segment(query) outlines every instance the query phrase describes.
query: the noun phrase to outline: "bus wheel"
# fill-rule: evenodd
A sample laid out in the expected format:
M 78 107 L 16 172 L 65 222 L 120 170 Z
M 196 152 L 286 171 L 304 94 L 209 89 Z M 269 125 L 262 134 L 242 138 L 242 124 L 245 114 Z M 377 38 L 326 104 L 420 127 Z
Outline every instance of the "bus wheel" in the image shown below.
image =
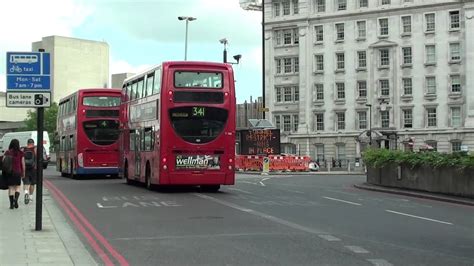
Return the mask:
M 126 179 L 126 183 L 129 185 L 133 184 L 131 183 L 133 182 L 129 179 L 128 168 L 128 162 L 125 163 L 124 172 L 124 178 Z
M 151 183 L 151 170 L 149 162 L 148 161 L 146 167 L 145 176 L 146 188 L 150 190 L 152 190 L 152 186 L 153 187 Z
M 200 187 L 203 192 L 216 192 L 220 189 L 220 185 L 203 185 L 201 186 Z

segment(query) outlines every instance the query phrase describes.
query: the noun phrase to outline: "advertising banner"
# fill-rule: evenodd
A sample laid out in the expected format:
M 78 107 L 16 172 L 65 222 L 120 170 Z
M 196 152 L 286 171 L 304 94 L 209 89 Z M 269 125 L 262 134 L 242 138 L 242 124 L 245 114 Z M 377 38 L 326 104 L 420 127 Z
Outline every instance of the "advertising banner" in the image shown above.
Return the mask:
M 220 170 L 220 155 L 176 155 L 176 169 L 179 170 L 197 169 L 212 170 Z

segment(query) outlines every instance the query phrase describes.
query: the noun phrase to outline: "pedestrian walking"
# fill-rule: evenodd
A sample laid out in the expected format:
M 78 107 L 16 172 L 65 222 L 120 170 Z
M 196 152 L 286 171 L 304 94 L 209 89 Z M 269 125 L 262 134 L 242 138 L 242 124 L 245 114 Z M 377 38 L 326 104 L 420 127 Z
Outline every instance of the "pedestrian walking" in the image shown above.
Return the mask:
M 23 152 L 21 151 L 18 139 L 14 139 L 10 142 L 8 150 L 4 154 L 2 165 L 2 174 L 7 177 L 7 182 L 9 189 L 10 209 L 18 208 L 18 199 L 20 195 L 21 185 L 21 178 L 25 176 L 25 164 Z
M 34 140 L 30 138 L 27 141 L 27 146 L 23 149 L 25 165 L 25 175 L 23 179 L 24 197 L 24 203 L 27 204 L 32 201 L 33 195 L 37 181 L 36 175 L 37 163 L 36 165 L 37 153 L 37 149 L 35 145 Z

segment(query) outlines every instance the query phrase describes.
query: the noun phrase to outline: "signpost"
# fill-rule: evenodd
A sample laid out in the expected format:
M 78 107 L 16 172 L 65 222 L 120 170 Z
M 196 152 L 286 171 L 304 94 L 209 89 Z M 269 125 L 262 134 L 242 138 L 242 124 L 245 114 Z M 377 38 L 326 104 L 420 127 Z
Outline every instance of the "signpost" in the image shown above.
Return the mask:
M 44 116 L 44 107 L 51 107 L 51 85 L 50 62 L 50 53 L 44 53 L 44 49 L 40 49 L 39 52 L 7 52 L 6 60 L 7 80 L 7 90 L 6 107 L 31 108 L 37 108 L 37 167 L 36 171 L 37 177 L 36 210 L 35 225 L 35 230 L 39 231 L 42 230 L 42 221 L 43 171 L 43 140 Z

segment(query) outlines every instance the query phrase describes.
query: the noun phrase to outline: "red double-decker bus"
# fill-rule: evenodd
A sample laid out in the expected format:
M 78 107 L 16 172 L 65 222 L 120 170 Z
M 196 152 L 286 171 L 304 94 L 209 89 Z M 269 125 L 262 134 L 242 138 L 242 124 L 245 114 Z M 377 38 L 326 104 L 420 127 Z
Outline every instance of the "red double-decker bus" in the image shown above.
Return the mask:
M 166 62 L 125 80 L 122 91 L 121 120 L 121 173 L 128 183 L 135 181 L 143 183 L 150 189 L 153 185 L 197 185 L 208 191 L 217 191 L 221 185 L 233 185 L 235 180 L 234 166 L 235 154 L 235 110 L 236 106 L 233 70 L 230 64 L 185 61 L 183 62 Z
M 57 121 L 57 133 L 55 138 L 57 169 L 64 176 L 68 175 L 72 177 L 79 175 L 118 175 L 119 149 L 118 141 L 119 137 L 121 89 L 81 89 L 74 93 L 60 100 Z

